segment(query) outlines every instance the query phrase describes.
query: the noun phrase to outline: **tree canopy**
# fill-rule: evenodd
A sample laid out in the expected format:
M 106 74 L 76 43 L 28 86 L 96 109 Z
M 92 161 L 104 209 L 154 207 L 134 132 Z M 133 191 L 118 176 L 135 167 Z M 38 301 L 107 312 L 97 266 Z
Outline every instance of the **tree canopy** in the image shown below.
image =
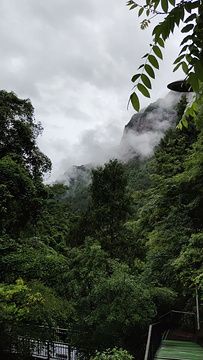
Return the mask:
M 36 137 L 41 129 L 34 120 L 33 109 L 30 101 L 18 99 L 13 93 L 0 92 L 4 100 L 1 111 L 2 119 L 0 170 L 0 198 L 1 206 L 0 231 L 0 341 L 4 350 L 12 332 L 12 342 L 20 336 L 41 339 L 58 339 L 59 334 L 53 331 L 53 327 L 66 329 L 62 340 L 81 350 L 81 358 L 92 355 L 99 359 L 117 357 L 130 358 L 124 350 L 117 350 L 121 347 L 129 351 L 138 360 L 142 359 L 149 324 L 168 311 L 174 306 L 178 310 L 193 311 L 195 291 L 201 291 L 203 278 L 202 265 L 203 226 L 202 222 L 203 204 L 203 158 L 202 151 L 203 129 L 203 109 L 200 108 L 197 116 L 189 129 L 178 129 L 176 125 L 166 131 L 164 137 L 157 146 L 153 157 L 144 159 L 139 156 L 124 164 L 115 159 L 92 170 L 92 179 L 89 185 L 81 184 L 79 179 L 69 187 L 62 184 L 47 185 L 43 184 L 43 173 L 49 166 L 45 156 L 41 155 L 36 143 Z M 177 122 L 181 118 L 188 103 L 183 96 L 177 107 Z M 35 153 L 40 156 L 36 163 Z M 107 348 L 114 349 L 103 352 Z
M 14 236 L 18 236 L 23 228 L 25 228 L 29 221 L 33 224 L 36 222 L 39 211 L 42 205 L 42 199 L 46 197 L 47 190 L 43 183 L 43 175 L 47 172 L 51 170 L 51 161 L 39 150 L 36 140 L 38 135 L 43 131 L 40 123 L 36 123 L 34 116 L 34 109 L 29 99 L 24 100 L 20 99 L 12 92 L 9 93 L 3 90 L 0 93 L 0 187 L 0 201 L 1 207 L 0 234 L 8 232 Z

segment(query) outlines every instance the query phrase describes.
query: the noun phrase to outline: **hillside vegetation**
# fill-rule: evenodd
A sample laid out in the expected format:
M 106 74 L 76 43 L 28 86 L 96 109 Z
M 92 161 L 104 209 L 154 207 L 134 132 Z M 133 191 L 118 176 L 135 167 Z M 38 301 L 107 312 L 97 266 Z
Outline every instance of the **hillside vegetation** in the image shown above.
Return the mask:
M 174 126 L 166 131 L 164 136 L 156 148 L 154 156 L 146 159 L 136 156 L 125 165 L 115 159 L 111 160 L 103 166 L 94 168 L 91 173 L 91 183 L 87 186 L 82 182 L 74 183 L 74 190 L 62 184 L 44 185 L 42 176 L 51 169 L 50 160 L 38 149 L 36 140 L 41 130 L 40 124 L 35 123 L 33 108 L 29 100 L 20 100 L 15 94 L 0 91 L 0 104 L 1 127 L 0 136 L 0 202 L 1 206 L 0 231 L 0 274 L 1 278 L 0 293 L 0 335 L 2 344 L 7 341 L 8 331 L 12 330 L 15 335 L 23 328 L 25 336 L 27 331 L 40 325 L 48 329 L 46 337 L 53 337 L 52 328 L 67 328 L 66 341 L 79 349 L 83 349 L 83 354 L 94 354 L 96 350 L 118 347 L 128 350 L 138 360 L 142 358 L 149 324 L 170 309 L 195 311 L 195 293 L 197 289 L 201 298 L 201 290 L 203 279 L 203 111 L 201 107 L 196 120 L 189 121 L 189 127 L 181 131 Z M 177 123 L 181 117 L 186 105 L 186 100 L 183 96 L 177 107 Z M 40 331 L 30 336 L 44 336 Z

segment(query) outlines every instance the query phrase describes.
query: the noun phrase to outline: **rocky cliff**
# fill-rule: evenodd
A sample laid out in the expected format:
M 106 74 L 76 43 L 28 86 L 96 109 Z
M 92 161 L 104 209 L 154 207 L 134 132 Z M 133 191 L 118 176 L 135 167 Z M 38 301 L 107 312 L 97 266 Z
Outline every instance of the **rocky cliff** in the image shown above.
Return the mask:
M 164 99 L 158 99 L 156 102 L 152 103 L 146 108 L 142 110 L 138 113 L 132 116 L 129 122 L 125 127 L 122 139 L 121 140 L 122 157 L 124 161 L 136 155 L 150 156 L 153 154 L 154 146 L 156 146 L 166 130 L 172 126 L 173 126 L 176 121 L 176 106 L 182 95 L 183 94 L 171 91 L 167 95 Z

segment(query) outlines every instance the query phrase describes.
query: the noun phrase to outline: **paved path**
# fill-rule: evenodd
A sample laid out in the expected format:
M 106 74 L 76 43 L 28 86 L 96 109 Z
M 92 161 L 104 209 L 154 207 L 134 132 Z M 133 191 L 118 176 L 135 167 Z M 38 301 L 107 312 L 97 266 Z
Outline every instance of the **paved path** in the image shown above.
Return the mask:
M 203 349 L 201 346 L 191 342 L 182 341 L 164 340 L 163 340 L 155 356 L 154 360 L 203 360 Z

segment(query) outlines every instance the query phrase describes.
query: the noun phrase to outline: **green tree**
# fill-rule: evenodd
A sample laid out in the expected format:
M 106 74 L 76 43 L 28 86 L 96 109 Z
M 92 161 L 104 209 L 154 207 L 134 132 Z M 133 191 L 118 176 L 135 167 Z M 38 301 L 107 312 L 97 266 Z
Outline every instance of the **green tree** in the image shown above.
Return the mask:
M 33 281 L 41 281 L 44 285 L 53 289 L 60 296 L 65 297 L 66 293 L 65 292 L 69 269 L 68 261 L 66 257 L 54 250 L 53 248 L 46 245 L 38 237 L 32 237 L 28 239 L 19 239 L 15 240 L 7 236 L 0 238 L 0 282 L 10 284 L 14 284 L 17 278 L 23 278 L 26 283 Z
M 183 285 L 188 292 L 190 288 L 194 296 L 196 286 L 201 287 L 203 279 L 203 232 L 192 234 L 192 235 L 189 241 L 188 245 L 183 247 L 180 254 L 178 258 L 174 260 L 174 265 L 177 272 L 177 276 L 180 278 Z
M 5 91 L 0 91 L 0 117 L 1 121 L 0 126 L 0 194 L 1 213 L 0 228 L 0 234 L 7 233 L 14 237 L 18 237 L 22 231 L 28 230 L 28 224 L 30 224 L 29 231 L 33 228 L 43 204 L 43 199 L 47 198 L 47 189 L 43 182 L 43 175 L 51 169 L 51 162 L 38 148 L 36 140 L 42 129 L 40 124 L 36 124 L 34 117 L 34 110 L 30 100 L 21 100 L 13 93 L 8 93 Z
M 51 161 L 42 153 L 41 153 L 37 145 L 36 139 L 43 131 L 41 124 L 35 122 L 34 113 L 34 109 L 29 99 L 24 100 L 20 99 L 12 92 L 9 93 L 1 89 L 0 94 L 0 116 L 1 120 L 0 131 L 0 159 L 6 156 L 13 154 L 18 155 L 18 160 L 29 172 L 31 177 L 36 180 L 42 177 L 45 173 L 51 169 Z
M 195 101 L 186 110 L 185 116 L 192 115 L 193 117 L 198 109 L 197 104 L 201 103 L 202 99 L 203 65 L 202 66 L 203 56 L 203 8 L 203 4 L 201 0 L 184 0 L 177 3 L 173 0 L 146 0 L 143 6 L 135 1 L 129 0 L 127 3 L 131 10 L 137 8 L 139 17 L 145 14 L 146 18 L 141 21 L 141 28 L 144 29 L 150 24 L 150 19 L 160 15 L 165 15 L 164 19 L 155 26 L 152 32 L 152 42 L 150 51 L 144 57 L 144 61 L 139 68 L 140 71 L 132 77 L 132 81 L 135 85 L 134 86 L 135 91 L 130 95 L 130 100 L 135 110 L 139 111 L 140 105 L 137 90 L 147 97 L 151 97 L 149 92 L 152 87 L 151 80 L 155 78 L 155 74 L 154 70 L 159 69 L 159 61 L 163 59 L 162 51 L 166 41 L 173 32 L 175 28 L 183 24 L 184 26 L 181 31 L 183 35 L 183 39 L 180 45 L 181 49 L 179 55 L 174 62 L 174 71 L 181 67 L 185 75 L 186 82 L 191 86 L 196 95 Z M 186 118 L 183 117 L 183 124 L 187 126 Z
M 46 244 L 50 246 L 59 251 L 63 251 L 66 247 L 66 243 L 67 237 L 69 233 L 69 219 L 72 212 L 72 206 L 69 201 L 68 194 L 68 186 L 64 186 L 63 184 L 54 184 L 47 187 L 48 193 L 47 199 L 44 200 L 44 205 L 39 219 L 36 225 L 35 233 L 38 238 Z
M 142 277 L 150 278 L 152 282 L 157 285 L 167 286 L 177 291 L 178 295 L 177 307 L 181 307 L 181 300 L 184 307 L 193 296 L 189 285 L 193 282 L 200 281 L 202 268 L 201 266 L 202 216 L 203 207 L 202 194 L 202 132 L 201 128 L 202 124 L 202 109 L 200 109 L 195 121 L 197 130 L 194 125 L 190 126 L 188 130 L 179 131 L 178 129 L 173 129 L 167 133 L 158 146 L 155 152 L 156 166 L 156 173 L 153 177 L 154 181 L 154 187 L 147 193 L 150 195 L 148 201 L 144 206 L 142 210 L 142 217 L 140 218 L 141 234 L 145 235 L 147 247 L 147 264 Z
M 141 282 L 137 275 L 132 274 L 130 268 L 125 264 L 121 264 L 118 260 L 110 258 L 110 255 L 102 249 L 100 244 L 92 239 L 88 238 L 83 246 L 71 250 L 69 256 L 70 271 L 67 283 L 67 294 L 76 311 L 77 319 L 77 328 L 79 332 L 75 334 L 75 343 L 79 347 L 88 347 L 91 351 L 97 349 L 104 349 L 115 346 L 123 347 L 135 353 L 140 349 L 140 334 L 145 332 L 151 319 L 156 315 L 156 306 L 150 291 L 150 287 Z
M 156 172 L 158 176 L 167 179 L 184 171 L 184 161 L 186 157 L 188 152 L 192 145 L 196 141 L 199 132 L 194 122 L 193 122 L 188 129 L 184 128 L 180 131 L 179 127 L 173 127 L 166 131 L 164 136 L 156 147 L 155 150 L 155 166 Z M 183 95 L 178 103 L 176 108 L 177 116 L 177 120 L 176 124 L 177 126 L 182 117 L 184 113 L 186 107 L 188 103 L 185 95 Z
M 122 236 L 123 226 L 131 212 L 131 199 L 127 192 L 127 178 L 124 167 L 121 163 L 116 160 L 111 160 L 103 166 L 92 170 L 92 182 L 90 187 L 92 202 L 93 216 L 92 214 L 93 225 L 98 238 L 101 242 L 103 248 L 114 256 L 121 245 L 122 241 Z
M 1 305 L 0 318 L 0 322 L 3 323 L 6 321 L 10 322 L 11 321 L 16 322 L 29 321 L 29 318 L 33 316 L 34 319 L 36 308 L 43 306 L 44 302 L 44 298 L 42 296 L 39 292 L 34 293 L 27 285 L 25 285 L 22 279 L 18 279 L 15 285 L 11 285 L 1 284 L 0 287 L 0 301 Z
M 74 317 L 74 310 L 67 300 L 60 297 L 51 289 L 36 281 L 28 284 L 27 286 L 21 278 L 16 281 L 16 284 L 0 284 L 0 323 L 1 327 L 0 332 L 0 336 L 1 346 L 0 353 L 4 359 L 2 352 L 11 345 L 10 341 L 12 341 L 13 346 L 18 339 L 21 335 L 24 339 L 29 338 L 35 338 L 43 340 L 50 340 L 54 337 L 53 328 L 68 326 L 69 322 L 72 322 Z M 26 360 L 30 351 L 30 345 L 28 341 L 28 347 L 26 350 L 26 341 L 21 344 L 18 340 L 19 347 L 18 345 L 19 358 L 24 358 L 23 353 Z

